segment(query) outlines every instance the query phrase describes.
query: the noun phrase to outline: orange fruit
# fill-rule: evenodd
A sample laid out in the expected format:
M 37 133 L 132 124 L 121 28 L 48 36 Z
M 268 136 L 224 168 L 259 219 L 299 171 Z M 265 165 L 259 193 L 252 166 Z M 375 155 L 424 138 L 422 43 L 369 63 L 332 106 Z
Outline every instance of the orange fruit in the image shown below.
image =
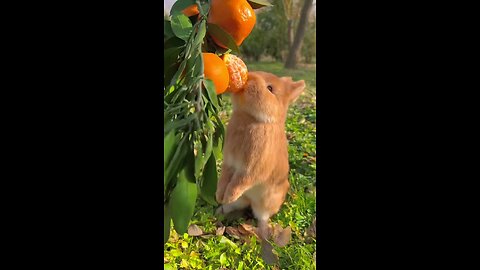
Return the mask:
M 226 54 L 223 56 L 223 60 L 226 64 L 229 75 L 229 87 L 226 89 L 231 92 L 237 92 L 241 90 L 246 83 L 248 76 L 248 70 L 246 64 L 238 57 L 232 54 Z
M 229 75 L 227 67 L 223 60 L 220 57 L 213 53 L 202 53 L 204 66 L 204 74 L 205 78 L 212 80 L 215 86 L 216 92 L 217 94 L 221 94 L 226 91 L 229 84 Z
M 244 40 L 251 32 L 256 22 L 256 17 L 254 12 L 247 0 L 211 0 L 210 5 L 210 9 L 208 17 L 208 23 L 212 23 L 217 25 L 230 34 L 233 38 L 238 47 L 240 46 Z M 214 37 L 211 38 L 221 47 L 226 48 L 226 46 L 220 42 Z
M 182 11 L 187 17 L 193 16 L 199 14 L 199 12 L 198 8 L 196 4 L 194 4 L 186 8 Z

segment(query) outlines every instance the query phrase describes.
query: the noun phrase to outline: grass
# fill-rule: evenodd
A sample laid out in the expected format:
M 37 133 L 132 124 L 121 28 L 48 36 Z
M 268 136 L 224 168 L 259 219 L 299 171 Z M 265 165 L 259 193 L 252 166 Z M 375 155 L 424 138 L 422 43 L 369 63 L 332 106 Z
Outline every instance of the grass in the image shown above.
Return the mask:
M 308 236 L 306 232 L 316 215 L 315 185 L 316 179 L 316 109 L 315 105 L 316 93 L 315 67 L 305 67 L 294 70 L 286 70 L 281 63 L 247 63 L 249 70 L 260 70 L 270 72 L 280 76 L 290 76 L 295 80 L 305 80 L 307 85 L 304 94 L 290 107 L 286 125 L 287 135 L 289 139 L 290 182 L 291 187 L 286 200 L 280 211 L 271 220 L 272 224 L 278 223 L 283 227 L 290 226 L 292 230 L 292 239 L 285 247 L 273 247 L 279 258 L 279 263 L 275 266 L 266 265 L 260 257 L 260 246 L 253 236 L 250 243 L 246 243 L 225 233 L 223 236 L 199 237 L 192 237 L 187 234 L 179 235 L 172 230 L 170 238 L 164 249 L 164 269 L 171 269 L 316 269 L 315 256 L 316 248 L 315 239 Z M 199 198 L 191 224 L 197 224 L 204 232 L 215 232 L 217 219 L 214 215 L 216 207 L 209 205 Z M 222 119 L 226 122 L 231 114 L 231 105 L 229 95 L 223 97 L 224 108 Z M 241 223 L 245 220 L 241 219 L 228 224 L 223 221 L 226 225 Z M 221 160 L 217 164 L 220 169 Z

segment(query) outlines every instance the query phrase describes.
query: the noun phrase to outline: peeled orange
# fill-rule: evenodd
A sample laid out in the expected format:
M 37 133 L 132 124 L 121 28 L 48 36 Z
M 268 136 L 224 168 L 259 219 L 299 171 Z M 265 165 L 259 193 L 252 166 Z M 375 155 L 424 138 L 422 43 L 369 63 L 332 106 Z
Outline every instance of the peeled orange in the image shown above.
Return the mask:
M 246 64 L 238 57 L 232 54 L 226 54 L 223 56 L 223 60 L 227 68 L 229 75 L 229 85 L 226 91 L 233 92 L 237 92 L 241 90 L 246 83 L 248 76 L 248 70 Z

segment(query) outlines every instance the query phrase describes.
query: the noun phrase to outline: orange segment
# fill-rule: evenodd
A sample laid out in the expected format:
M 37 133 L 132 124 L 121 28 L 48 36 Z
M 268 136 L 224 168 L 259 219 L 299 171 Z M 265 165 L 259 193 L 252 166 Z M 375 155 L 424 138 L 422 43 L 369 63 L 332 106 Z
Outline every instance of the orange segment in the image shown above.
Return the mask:
M 238 57 L 232 54 L 226 54 L 223 56 L 223 60 L 226 64 L 229 75 L 229 85 L 227 90 L 231 92 L 237 92 L 241 90 L 247 82 L 248 74 L 248 70 L 246 64 Z

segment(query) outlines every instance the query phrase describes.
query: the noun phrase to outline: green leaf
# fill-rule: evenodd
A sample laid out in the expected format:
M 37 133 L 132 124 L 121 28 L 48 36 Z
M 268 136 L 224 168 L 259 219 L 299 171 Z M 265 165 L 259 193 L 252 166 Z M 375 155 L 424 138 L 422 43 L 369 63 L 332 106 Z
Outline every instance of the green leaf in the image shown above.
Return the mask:
M 180 170 L 185 158 L 186 152 L 186 146 L 184 143 L 177 146 L 175 150 L 176 150 L 174 155 L 170 162 L 167 164 L 167 168 L 164 174 L 165 179 L 164 180 L 164 184 L 167 189 L 169 185 L 171 180 L 176 177 L 176 176 Z
M 174 34 L 171 27 L 171 22 L 169 20 L 165 20 L 164 18 L 164 40 L 168 39 L 174 36 Z
M 172 217 L 175 229 L 178 234 L 183 234 L 187 232 L 187 228 L 190 220 L 193 215 L 195 203 L 197 196 L 197 188 L 196 184 L 189 182 L 186 178 L 185 174 L 185 170 L 182 170 L 179 175 L 179 178 L 177 184 L 172 192 L 170 200 L 168 204 L 168 209 Z
M 171 48 L 177 47 L 181 47 L 184 48 L 185 46 L 185 41 L 175 36 L 170 37 L 172 38 L 167 39 L 164 43 L 164 50 Z M 166 53 L 163 54 L 166 55 Z
M 172 78 L 170 82 L 170 85 L 175 85 L 177 82 L 177 80 L 183 72 L 187 63 L 186 59 L 184 59 L 181 63 L 178 69 L 175 74 Z
M 227 260 L 226 258 L 226 254 L 224 253 L 222 253 L 220 257 L 220 263 L 222 266 L 226 264 Z
M 170 160 L 172 157 L 176 148 L 177 143 L 175 135 L 175 131 L 172 129 L 164 138 L 164 174 L 167 167 L 167 164 L 169 164 Z
M 177 65 L 177 59 L 182 49 L 181 47 L 175 47 L 167 49 L 164 52 L 164 68 L 166 69 L 170 67 L 175 66 L 176 63 Z
M 235 41 L 231 35 L 219 26 L 215 24 L 209 23 L 208 24 L 208 29 L 207 29 L 209 34 L 214 37 L 227 47 L 236 53 L 240 53 L 237 45 Z
M 197 116 L 196 114 L 191 114 L 187 116 L 187 117 L 180 120 L 178 120 L 178 119 L 170 123 L 172 123 L 173 124 L 164 127 L 164 129 L 166 132 L 170 132 L 171 128 L 172 129 L 180 130 L 181 129 L 190 123 L 194 121 Z
M 164 86 L 166 87 L 170 84 L 173 77 L 176 72 L 177 73 L 179 60 L 177 59 L 182 52 L 185 47 L 185 42 L 177 37 L 172 37 L 164 43 L 165 47 L 164 54 Z
M 238 248 L 238 246 L 233 242 L 224 236 L 222 236 L 220 240 L 220 243 L 223 243 L 221 244 L 225 243 L 232 247 L 234 249 Z
M 226 54 L 231 53 L 232 50 L 227 48 L 227 49 L 221 47 L 217 47 L 215 53 L 218 55 L 222 55 Z
M 217 126 L 216 124 L 216 131 L 218 130 L 220 132 L 219 137 L 224 138 L 225 138 L 225 129 L 223 124 L 221 120 L 218 115 L 219 114 L 214 114 L 214 118 L 216 119 Z M 223 148 L 223 141 L 222 143 L 222 150 Z
M 186 76 L 191 77 L 189 78 L 194 77 L 193 73 L 194 73 L 195 66 L 199 57 L 200 52 L 196 50 L 196 51 L 193 52 L 191 57 L 187 60 L 186 69 Z M 189 82 L 193 82 L 193 80 L 189 80 Z
M 215 198 L 215 194 L 217 187 L 218 178 L 216 164 L 215 156 L 211 154 L 205 166 L 203 175 L 203 179 L 201 187 L 201 197 L 207 202 L 215 206 L 218 205 Z
M 201 3 L 201 8 L 199 8 L 199 10 L 201 15 L 205 15 L 209 13 L 210 7 L 210 3 L 206 2 L 202 4 Z
M 182 11 L 186 8 L 196 3 L 196 1 L 194 0 L 177 0 L 173 5 L 171 9 L 170 13 L 172 16 L 178 14 L 182 14 Z
M 196 58 L 196 60 L 193 72 L 193 77 L 203 76 L 204 73 L 203 60 L 202 61 L 203 57 L 202 54 L 198 54 L 200 55 Z
M 213 147 L 213 143 L 212 136 L 211 136 L 207 139 L 206 144 L 205 151 L 204 155 L 205 154 L 204 158 L 208 160 L 209 159 L 211 154 L 212 154 Z
M 213 141 L 213 154 L 214 154 L 216 159 L 218 160 L 222 159 L 223 155 L 222 151 L 223 149 L 223 137 L 221 134 L 221 130 L 218 128 L 217 128 L 214 134 Z
M 204 20 L 203 19 L 198 27 L 198 31 L 195 38 L 193 47 L 195 48 L 196 47 L 201 44 L 204 40 L 206 33 L 206 21 Z
M 215 108 L 218 110 L 219 106 L 218 105 L 217 95 L 215 90 L 215 86 L 213 82 L 209 79 L 204 79 L 203 82 L 204 85 L 207 90 L 207 94 L 210 102 L 212 102 Z
M 186 153 L 185 168 L 184 167 L 186 177 L 188 181 L 192 183 L 196 183 L 195 170 L 195 158 L 193 150 L 191 146 L 188 147 L 188 152 Z
M 176 71 L 176 70 L 175 66 L 172 66 L 168 68 L 165 68 L 164 77 L 164 87 L 168 87 Z
M 183 40 L 188 41 L 189 38 L 192 32 L 193 28 L 192 24 L 188 17 L 181 13 L 182 14 L 177 14 L 172 17 L 172 19 L 171 23 L 172 29 L 175 35 L 176 36 Z
M 164 230 L 164 245 L 167 243 L 170 235 L 170 225 L 171 216 L 168 210 L 164 205 L 164 224 L 163 222 Z
M 199 144 L 199 149 L 195 158 L 195 177 L 198 178 L 201 176 L 201 173 L 204 166 L 204 159 L 202 154 L 203 150 L 202 148 L 202 144 Z
M 253 9 L 258 9 L 267 6 L 274 6 L 271 4 L 266 0 L 247 0 Z

